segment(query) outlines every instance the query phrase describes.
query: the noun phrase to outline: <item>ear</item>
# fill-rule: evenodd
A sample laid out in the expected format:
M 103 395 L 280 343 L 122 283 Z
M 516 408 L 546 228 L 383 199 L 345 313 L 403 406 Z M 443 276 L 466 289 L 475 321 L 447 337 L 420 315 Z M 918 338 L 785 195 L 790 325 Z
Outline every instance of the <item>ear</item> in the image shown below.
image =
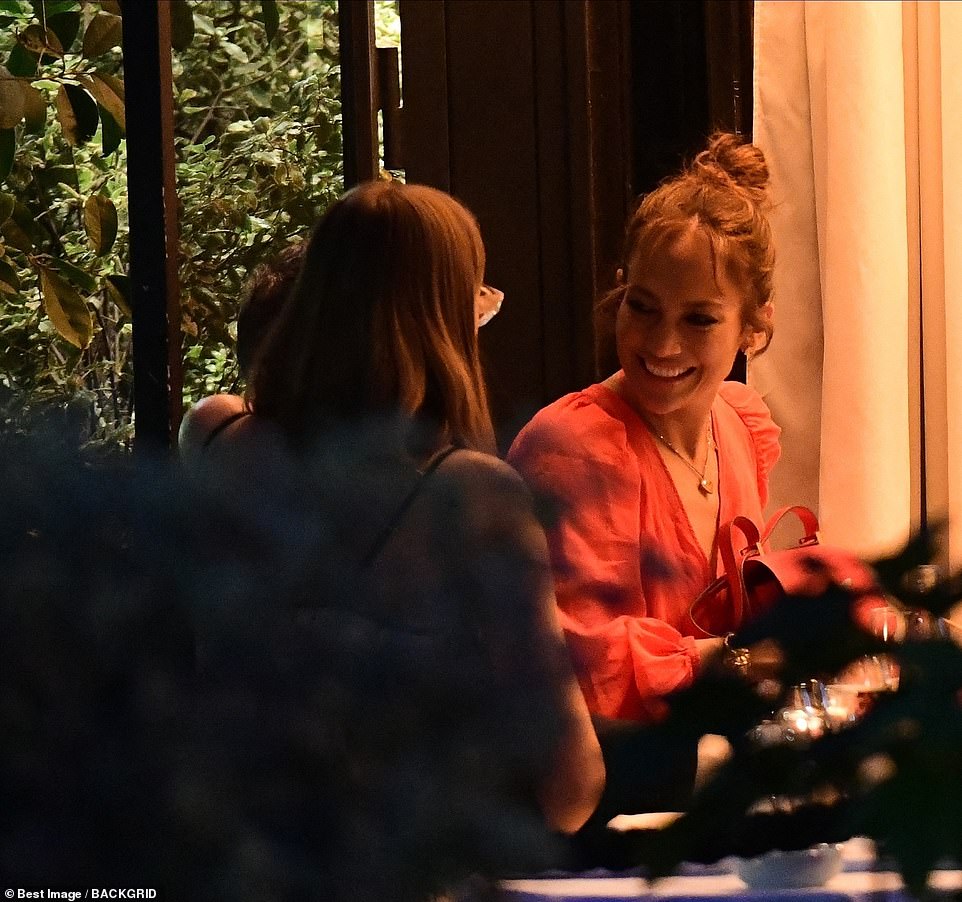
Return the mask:
M 753 330 L 750 325 L 746 325 L 742 337 L 741 350 L 750 358 L 759 348 L 758 346 L 764 334 L 761 330 Z M 762 319 L 769 324 L 772 323 L 774 311 L 772 302 L 769 302 L 758 309 Z

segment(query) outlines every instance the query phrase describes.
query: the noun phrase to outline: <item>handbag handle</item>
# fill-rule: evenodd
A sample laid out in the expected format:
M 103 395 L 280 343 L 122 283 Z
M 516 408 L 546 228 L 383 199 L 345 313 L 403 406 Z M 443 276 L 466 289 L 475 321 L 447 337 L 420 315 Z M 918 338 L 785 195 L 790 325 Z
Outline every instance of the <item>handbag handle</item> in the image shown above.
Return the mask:
M 744 583 L 742 563 L 747 558 L 761 555 L 776 528 L 785 517 L 791 514 L 797 517 L 803 528 L 803 536 L 798 542 L 796 548 L 819 544 L 819 524 L 816 515 L 808 508 L 802 505 L 790 505 L 778 509 L 769 519 L 761 531 L 753 520 L 745 516 L 737 516 L 719 527 L 717 542 L 723 565 L 724 572 L 704 589 L 691 604 L 689 611 L 693 624 L 707 634 L 711 635 L 694 620 L 694 612 L 703 600 L 715 597 L 722 589 L 727 587 L 734 623 L 743 622 L 746 614 L 751 615 L 751 607 Z M 738 541 L 736 533 L 741 533 L 742 541 Z
M 789 505 L 778 509 L 769 519 L 762 532 L 761 545 L 766 545 L 776 528 L 786 515 L 794 514 L 802 524 L 804 535 L 798 542 L 796 547 L 803 547 L 820 543 L 819 532 L 819 523 L 817 517 L 808 507 L 801 505 Z
M 734 622 L 738 623 L 743 620 L 748 604 L 742 576 L 741 560 L 750 554 L 760 554 L 760 534 L 757 526 L 749 517 L 739 516 L 719 527 L 718 545 L 722 560 L 731 603 Z M 740 531 L 745 541 L 736 549 L 735 530 Z

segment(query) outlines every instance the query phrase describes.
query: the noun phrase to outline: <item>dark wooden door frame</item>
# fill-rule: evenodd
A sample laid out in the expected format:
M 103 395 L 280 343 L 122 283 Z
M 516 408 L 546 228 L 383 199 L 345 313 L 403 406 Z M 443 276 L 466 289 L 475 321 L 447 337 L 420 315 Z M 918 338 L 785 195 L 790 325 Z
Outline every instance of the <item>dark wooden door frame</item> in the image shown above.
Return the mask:
M 507 292 L 503 313 L 481 332 L 489 385 L 503 443 L 545 401 L 592 381 L 595 375 L 592 317 L 593 300 L 612 273 L 611 249 L 617 247 L 630 195 L 630 135 L 628 129 L 628 3 L 617 0 L 599 3 L 582 0 L 400 0 L 404 80 L 404 163 L 408 180 L 432 185 L 455 194 L 478 216 L 488 251 L 488 279 Z
M 377 123 L 378 93 L 378 74 L 375 60 L 373 3 L 369 0 L 339 0 L 338 16 L 340 55 L 342 129 L 344 154 L 343 167 L 345 188 L 350 188 L 361 182 L 377 178 L 379 171 L 379 148 Z
M 182 366 L 178 270 L 178 234 L 174 156 L 170 24 L 170 9 L 167 3 L 127 2 L 123 9 L 123 46 L 126 106 L 137 114 L 127 116 L 127 180 L 129 223 L 129 264 L 132 316 L 132 348 L 134 379 L 135 452 L 155 453 L 171 448 L 182 413 Z

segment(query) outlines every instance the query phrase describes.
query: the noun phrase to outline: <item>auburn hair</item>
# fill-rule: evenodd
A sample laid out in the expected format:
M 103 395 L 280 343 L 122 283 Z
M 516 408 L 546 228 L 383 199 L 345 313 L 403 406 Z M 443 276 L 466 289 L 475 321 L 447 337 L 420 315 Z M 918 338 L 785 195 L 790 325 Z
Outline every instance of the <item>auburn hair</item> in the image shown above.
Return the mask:
M 734 284 L 745 290 L 743 317 L 752 330 L 765 336 L 764 343 L 753 351 L 756 355 L 766 349 L 774 333 L 771 320 L 762 310 L 772 299 L 775 255 L 770 226 L 767 217 L 769 172 L 762 150 L 733 134 L 717 132 L 711 136 L 706 147 L 678 174 L 665 180 L 654 190 L 641 198 L 628 220 L 620 265 L 623 273 L 627 273 L 630 262 L 639 255 L 655 252 L 664 244 L 695 227 L 709 239 L 714 266 L 722 265 Z M 614 358 L 614 321 L 624 293 L 622 284 L 601 296 L 596 307 L 597 350 L 600 363 Z
M 253 411 L 277 423 L 294 443 L 305 442 L 331 422 L 400 412 L 430 430 L 433 443 L 451 442 L 461 446 L 493 453 L 496 447 L 483 379 L 475 322 L 475 298 L 484 274 L 485 254 L 476 220 L 460 203 L 437 189 L 391 181 L 362 183 L 335 202 L 315 227 L 307 245 L 299 277 L 255 363 L 247 394 Z

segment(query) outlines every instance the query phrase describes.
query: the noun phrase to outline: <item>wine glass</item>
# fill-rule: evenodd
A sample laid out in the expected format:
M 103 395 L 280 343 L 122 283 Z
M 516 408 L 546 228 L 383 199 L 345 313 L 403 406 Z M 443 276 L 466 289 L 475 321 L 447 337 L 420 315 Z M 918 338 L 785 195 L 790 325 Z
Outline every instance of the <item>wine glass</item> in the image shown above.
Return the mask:
M 893 656 L 885 653 L 876 653 L 862 656 L 851 663 L 827 685 L 828 703 L 828 722 L 835 727 L 840 727 L 855 721 L 865 714 L 879 693 L 898 690 L 900 676 L 898 663 Z M 893 605 L 883 605 L 869 611 L 869 629 L 876 638 L 887 644 L 903 641 L 906 631 L 906 618 L 904 612 Z
M 787 730 L 791 730 L 796 738 L 817 738 L 823 734 L 826 728 L 825 694 L 823 684 L 818 680 L 812 679 L 792 686 L 787 695 L 786 703 L 777 713 L 776 718 Z
M 875 608 L 870 615 L 870 627 L 874 636 L 885 643 L 893 643 L 905 641 L 908 623 L 905 612 L 891 604 Z M 869 683 L 873 685 L 872 691 L 894 691 L 898 689 L 900 676 L 898 663 L 891 654 L 882 653 L 863 657 L 863 672 Z

